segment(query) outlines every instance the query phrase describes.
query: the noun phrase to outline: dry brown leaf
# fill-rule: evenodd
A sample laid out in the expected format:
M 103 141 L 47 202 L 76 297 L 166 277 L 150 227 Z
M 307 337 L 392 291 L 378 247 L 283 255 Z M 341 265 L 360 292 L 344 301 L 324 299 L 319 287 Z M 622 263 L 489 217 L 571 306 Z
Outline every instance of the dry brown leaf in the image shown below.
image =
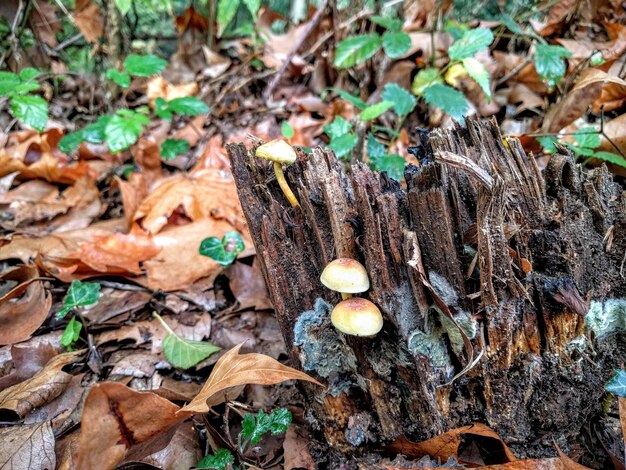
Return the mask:
M 191 414 L 181 412 L 178 406 L 151 392 L 137 392 L 121 384 L 112 382 L 105 382 L 93 386 L 85 400 L 76 464 L 77 470 L 114 469 L 130 449 L 138 445 L 149 441 L 187 418 Z
M 604 123 L 603 130 L 605 134 L 611 142 L 603 135 L 601 135 L 601 144 L 598 150 L 606 151 L 615 153 L 619 153 L 611 143 L 615 144 L 622 153 L 626 155 L 626 114 L 623 114 L 609 121 Z
M 195 172 L 205 169 L 210 169 L 210 168 L 230 171 L 230 161 L 223 143 L 221 135 L 216 135 L 208 140 L 205 146 L 205 148 L 198 162 L 194 168 Z
M 0 378 L 0 391 L 25 380 L 31 377 L 41 370 L 48 362 L 52 358 L 58 354 L 55 349 L 50 343 L 44 343 L 36 345 L 32 345 L 28 342 L 11 346 L 11 361 L 13 364 L 13 372 Z
M 19 283 L 0 299 L 0 345 L 17 343 L 28 339 L 39 327 L 48 315 L 52 301 L 51 296 L 47 295 L 42 283 L 37 280 L 39 275 L 37 268 L 29 265 L 24 265 L 5 272 L 0 277 L 0 281 L 15 281 Z
M 284 470 L 304 469 L 311 470 L 315 470 L 316 466 L 315 462 L 310 453 L 309 448 L 310 438 L 297 425 L 290 425 L 286 433 L 283 445 L 284 453 Z
M 535 31 L 542 36 L 548 36 L 565 26 L 567 19 L 571 19 L 575 12 L 579 2 L 576 0 L 561 0 L 552 6 L 549 11 L 547 16 L 544 21 L 539 21 L 531 20 L 530 23 Z
M 61 31 L 61 22 L 57 19 L 55 7 L 51 4 L 42 0 L 33 1 L 33 9 L 29 19 L 31 24 L 32 30 L 36 37 L 41 41 L 53 48 L 57 46 L 56 33 Z
M 232 62 L 230 58 L 219 54 L 212 50 L 207 46 L 203 44 L 202 49 L 206 62 L 206 67 L 202 71 L 203 76 L 211 78 L 216 78 L 223 74 L 230 66 Z
M 531 61 L 515 74 L 507 80 L 507 83 L 523 83 L 534 92 L 544 96 L 547 92 L 547 87 L 538 74 L 532 61 Z M 515 54 L 498 51 L 493 51 L 493 56 L 496 65 L 496 69 L 493 74 L 494 77 L 501 77 L 511 72 L 523 63 L 527 58 Z
M 229 279 L 229 286 L 234 296 L 239 303 L 239 309 L 243 310 L 253 307 L 258 310 L 273 308 L 260 267 L 258 259 L 255 258 L 252 266 L 242 263 L 237 262 L 230 266 L 225 274 Z
M 272 385 L 288 380 L 302 380 L 312 382 L 321 386 L 319 382 L 302 372 L 284 365 L 268 356 L 255 353 L 240 355 L 239 351 L 244 343 L 241 343 L 224 354 L 215 365 L 207 381 L 198 395 L 188 404 L 180 409 L 181 413 L 185 412 L 202 413 L 208 412 L 211 407 L 222 402 L 224 396 L 222 392 L 230 388 L 250 384 Z
M 38 424 L 12 426 L 0 428 L 0 469 L 8 469 L 49 470 L 56 468 L 55 439 L 50 423 L 46 421 Z
M 83 351 L 76 351 L 58 355 L 52 358 L 43 369 L 31 378 L 8 388 L 0 392 L 0 410 L 12 413 L 17 417 L 22 418 L 35 408 L 43 405 L 51 401 L 62 393 L 71 381 L 72 376 L 60 369 L 74 361 L 83 354 Z
M 519 460 L 498 465 L 488 465 L 473 467 L 481 470 L 589 470 L 588 468 L 576 463 L 565 456 L 550 458 L 538 459 Z M 434 467 L 421 467 L 426 470 L 453 470 L 459 467 L 445 467 L 438 466 Z M 385 465 L 386 470 L 410 470 L 410 468 Z
M 80 31 L 88 42 L 96 44 L 99 38 L 104 36 L 104 32 L 103 28 L 104 22 L 102 13 L 98 5 L 91 0 L 76 0 L 75 8 L 73 16 L 74 22 L 76 26 Z
M 160 97 L 167 101 L 173 100 L 173 99 L 195 95 L 198 91 L 198 86 L 197 82 L 184 83 L 176 85 L 170 83 L 161 76 L 157 76 L 148 80 L 146 93 L 151 107 L 154 108 L 154 101 Z
M 516 113 L 517 115 L 525 110 L 533 110 L 542 109 L 545 105 L 545 99 L 533 91 L 527 86 L 522 83 L 513 84 L 513 87 L 508 95 L 508 102 L 512 104 L 517 104 Z

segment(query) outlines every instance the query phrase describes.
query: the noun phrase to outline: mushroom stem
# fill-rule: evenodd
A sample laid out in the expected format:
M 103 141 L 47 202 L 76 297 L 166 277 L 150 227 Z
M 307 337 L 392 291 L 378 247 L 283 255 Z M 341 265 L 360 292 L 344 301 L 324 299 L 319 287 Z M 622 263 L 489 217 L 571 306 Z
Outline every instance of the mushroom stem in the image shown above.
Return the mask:
M 342 299 L 343 300 L 345 300 L 352 297 L 352 294 L 348 293 L 341 293 Z
M 274 168 L 276 176 L 277 181 L 282 191 L 292 207 L 296 207 L 300 206 L 300 205 L 296 197 L 288 185 L 283 172 L 281 163 L 277 162 L 274 162 Z

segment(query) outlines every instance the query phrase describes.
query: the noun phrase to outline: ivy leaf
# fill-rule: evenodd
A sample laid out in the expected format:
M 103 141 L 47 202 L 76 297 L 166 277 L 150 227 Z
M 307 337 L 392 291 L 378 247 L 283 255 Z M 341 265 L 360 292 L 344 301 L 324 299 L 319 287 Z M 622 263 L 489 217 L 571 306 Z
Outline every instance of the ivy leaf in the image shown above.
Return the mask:
M 412 84 L 412 90 L 413 94 L 419 97 L 423 96 L 424 89 L 436 83 L 442 83 L 443 81 L 437 70 L 434 68 L 427 68 L 419 71 L 415 77 Z
M 295 131 L 288 121 L 282 121 L 281 126 L 281 133 L 286 139 L 290 139 L 295 135 Z
M 385 85 L 382 95 L 383 100 L 394 103 L 393 104 L 394 111 L 401 116 L 406 116 L 416 107 L 416 100 L 414 96 L 406 90 L 395 83 L 389 83 Z
M 11 96 L 14 89 L 21 83 L 21 79 L 17 74 L 10 72 L 0 71 L 0 95 L 5 96 Z
M 61 337 L 60 342 L 69 352 L 71 349 L 73 344 L 79 339 L 81 330 L 83 325 L 73 317 L 72 317 L 70 321 L 66 327 Z
M 578 146 L 585 148 L 594 149 L 601 145 L 601 141 L 599 133 L 595 129 L 591 127 L 585 127 L 577 130 L 574 135 L 574 140 Z
M 13 96 L 11 99 L 11 110 L 14 117 L 20 120 L 24 123 L 32 127 L 38 131 L 42 132 L 44 129 L 48 120 L 48 104 L 42 97 L 34 95 L 23 95 L 21 96 Z
M 626 160 L 621 156 L 611 152 L 601 151 L 593 153 L 593 157 L 618 165 L 622 167 L 626 168 Z
M 563 77 L 566 70 L 566 65 L 563 59 L 567 57 L 571 57 L 571 53 L 565 48 L 560 46 L 537 43 L 535 53 L 535 66 L 538 73 L 542 80 L 546 81 L 547 85 L 551 90 Z
M 386 172 L 392 178 L 398 181 L 401 181 L 404 175 L 404 169 L 406 165 L 406 161 L 402 156 L 395 154 L 385 155 L 370 157 L 371 166 L 376 170 L 382 172 Z
M 174 159 L 178 155 L 184 154 L 188 150 L 190 146 L 189 142 L 184 139 L 166 139 L 161 146 L 160 152 L 160 156 L 167 160 Z
M 257 14 L 261 4 L 261 0 L 243 0 L 243 2 L 254 19 L 256 19 Z
M 108 68 L 105 74 L 106 78 L 113 81 L 118 85 L 123 88 L 128 88 L 131 82 L 131 78 L 126 72 L 120 71 L 114 68 Z
M 334 92 L 343 99 L 347 101 L 357 108 L 361 110 L 365 109 L 368 106 L 366 102 L 359 98 L 343 90 L 336 88 L 328 88 Z
M 386 155 L 386 148 L 383 144 L 378 141 L 372 133 L 368 133 L 367 148 L 367 154 L 370 160 L 382 157 Z
M 387 29 L 393 31 L 402 29 L 402 21 L 396 18 L 385 17 L 376 15 L 371 17 L 371 21 Z
M 124 60 L 124 68 L 127 73 L 133 76 L 144 77 L 149 77 L 160 73 L 167 65 L 167 61 L 151 54 L 143 55 L 131 54 Z
M 605 389 L 609 392 L 614 394 L 622 398 L 626 398 L 626 370 L 615 370 L 615 376 L 605 385 Z
M 175 113 L 192 116 L 200 115 L 209 111 L 209 107 L 203 101 L 198 98 L 190 96 L 177 98 L 167 102 L 168 109 Z
M 448 51 L 448 55 L 451 60 L 460 60 L 471 57 L 480 51 L 488 47 L 492 42 L 494 37 L 492 31 L 487 28 L 475 28 L 465 32 L 462 37 L 451 46 Z
M 394 103 L 390 101 L 384 101 L 372 105 L 368 107 L 361 112 L 359 116 L 362 121 L 368 121 L 377 118 L 392 107 L 393 107 Z
M 143 114 L 128 110 L 122 110 L 110 118 L 105 128 L 106 141 L 111 152 L 116 153 L 128 148 L 135 143 L 143 131 L 145 125 L 150 123 L 149 119 Z
M 199 253 L 204 256 L 210 257 L 222 266 L 229 266 L 245 248 L 241 235 L 237 231 L 232 231 L 225 234 L 221 240 L 216 237 L 211 237 L 207 238 L 202 241 L 199 249 Z
M 114 0 L 116 5 L 122 16 L 125 16 L 130 10 L 132 6 L 132 0 Z
M 340 116 L 336 116 L 332 123 L 323 126 L 324 131 L 330 138 L 332 140 L 350 132 L 352 129 L 352 125 Z
M 430 105 L 433 105 L 438 107 L 449 114 L 456 119 L 461 119 L 466 113 L 468 109 L 468 104 L 464 95 L 460 92 L 449 86 L 442 84 L 434 84 L 425 88 L 423 93 L 425 101 Z
M 226 449 L 221 448 L 216 450 L 214 454 L 205 456 L 197 463 L 196 468 L 201 469 L 209 469 L 226 470 L 228 464 L 233 464 L 235 460 L 233 456 L 230 451 Z
M 347 155 L 356 145 L 358 141 L 357 135 L 351 133 L 347 133 L 331 140 L 329 148 L 333 150 L 337 158 L 341 158 Z
M 219 0 L 217 7 L 217 18 L 218 27 L 217 36 L 221 37 L 224 31 L 234 18 L 240 3 L 240 0 Z
M 96 283 L 83 282 L 75 279 L 71 284 L 61 309 L 57 314 L 57 319 L 62 319 L 72 308 L 83 307 L 97 303 L 100 295 L 100 284 Z
M 387 31 L 383 34 L 382 41 L 383 49 L 389 58 L 398 58 L 404 55 L 411 47 L 411 40 L 409 35 L 402 31 Z
M 479 85 L 484 92 L 487 97 L 488 102 L 491 102 L 492 97 L 491 92 L 489 80 L 489 74 L 484 65 L 477 60 L 473 58 L 467 58 L 462 60 L 463 66 L 467 72 L 470 77 Z
M 348 68 L 363 63 L 374 55 L 382 47 L 382 40 L 378 34 L 373 33 L 371 34 L 351 36 L 345 39 L 340 42 L 336 49 L 334 63 L 339 68 Z

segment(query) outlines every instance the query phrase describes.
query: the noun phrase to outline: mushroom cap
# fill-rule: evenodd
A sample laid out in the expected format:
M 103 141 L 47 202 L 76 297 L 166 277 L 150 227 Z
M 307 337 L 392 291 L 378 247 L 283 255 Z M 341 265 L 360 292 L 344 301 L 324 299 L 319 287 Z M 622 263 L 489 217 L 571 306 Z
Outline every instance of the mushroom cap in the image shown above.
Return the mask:
M 372 336 L 378 333 L 382 329 L 383 323 L 383 318 L 381 313 L 377 306 L 367 299 L 357 297 L 353 297 L 342 301 L 336 305 L 331 314 L 331 322 L 338 330 L 346 334 L 358 336 Z
M 273 162 L 289 164 L 296 162 L 297 156 L 293 148 L 286 142 L 280 139 L 276 139 L 259 146 L 256 150 L 255 156 Z
M 370 286 L 368 275 L 364 266 L 359 262 L 350 258 L 339 258 L 332 261 L 326 266 L 321 275 L 320 279 L 323 285 L 332 290 L 344 293 L 359 293 L 367 291 Z

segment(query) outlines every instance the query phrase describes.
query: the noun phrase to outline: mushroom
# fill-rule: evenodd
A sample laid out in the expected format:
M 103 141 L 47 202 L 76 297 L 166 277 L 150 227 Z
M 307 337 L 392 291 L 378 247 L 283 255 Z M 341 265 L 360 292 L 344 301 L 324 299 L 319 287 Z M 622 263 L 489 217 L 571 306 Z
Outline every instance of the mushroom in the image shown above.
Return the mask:
M 256 150 L 255 156 L 273 162 L 274 169 L 277 181 L 286 198 L 290 203 L 292 207 L 298 207 L 299 203 L 296 197 L 289 187 L 284 175 L 282 168 L 283 163 L 287 165 L 294 163 L 297 158 L 295 151 L 288 143 L 280 139 L 276 139 L 259 146 Z
M 346 334 L 357 336 L 374 336 L 382 329 L 383 323 L 383 318 L 381 313 L 377 306 L 369 300 L 358 297 L 353 297 L 342 301 L 336 305 L 331 314 L 331 322 L 338 330 Z
M 351 297 L 351 294 L 364 292 L 368 290 L 370 286 L 368 275 L 364 266 L 359 262 L 350 258 L 339 258 L 332 261 L 326 266 L 321 275 L 320 280 L 324 286 L 332 290 L 340 292 L 344 300 Z

